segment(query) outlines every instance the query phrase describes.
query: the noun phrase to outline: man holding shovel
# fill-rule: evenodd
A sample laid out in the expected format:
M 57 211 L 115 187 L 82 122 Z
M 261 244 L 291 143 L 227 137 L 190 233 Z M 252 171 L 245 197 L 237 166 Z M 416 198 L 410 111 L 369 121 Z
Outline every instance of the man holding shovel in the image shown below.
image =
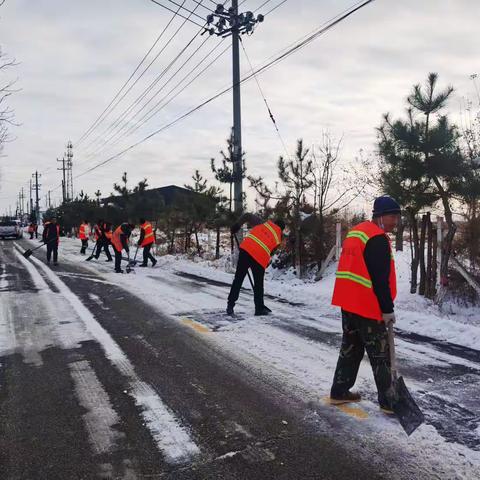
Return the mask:
M 252 214 L 244 213 L 240 218 L 231 228 L 232 235 L 235 235 L 244 223 L 249 223 L 253 227 L 239 246 L 239 255 L 237 267 L 234 279 L 228 299 L 228 303 L 226 311 L 228 315 L 234 315 L 234 306 L 238 298 L 245 277 L 248 273 L 248 269 L 251 269 L 254 278 L 253 283 L 255 310 L 255 316 L 261 316 L 268 315 L 271 311 L 264 304 L 264 278 L 265 270 L 270 262 L 272 254 L 282 244 L 282 233 L 285 227 L 284 221 L 280 219 L 264 222 L 258 217 Z
M 123 270 L 121 268 L 122 250 L 125 250 L 129 255 L 129 249 L 128 240 L 134 227 L 134 226 L 127 223 L 123 223 L 114 230 L 112 237 L 112 244 L 114 248 L 115 258 L 115 273 L 123 273 Z M 128 274 L 128 267 L 127 272 Z
M 350 230 L 343 244 L 337 272 L 332 304 L 341 307 L 343 338 L 330 396 L 331 403 L 336 405 L 344 403 L 360 401 L 360 394 L 350 391 L 355 382 L 360 364 L 366 350 L 370 360 L 377 388 L 380 408 L 386 413 L 393 414 L 392 395 L 392 375 L 389 343 L 387 328 L 395 323 L 394 302 L 396 295 L 396 281 L 395 266 L 390 241 L 386 233 L 392 232 L 396 226 L 401 212 L 399 204 L 387 195 L 375 199 L 372 220 L 361 223 Z
M 48 264 L 50 263 L 53 252 L 53 263 L 56 267 L 58 264 L 58 249 L 60 233 L 60 226 L 58 225 L 55 216 L 49 221 L 44 223 L 44 228 L 42 238 L 43 242 L 46 244 L 47 250 L 46 255 Z

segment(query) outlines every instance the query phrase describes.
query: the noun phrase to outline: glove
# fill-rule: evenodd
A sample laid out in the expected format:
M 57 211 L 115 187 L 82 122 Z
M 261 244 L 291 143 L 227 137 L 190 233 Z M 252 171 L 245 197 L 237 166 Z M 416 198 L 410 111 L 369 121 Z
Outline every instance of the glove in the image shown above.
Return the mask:
M 241 226 L 237 223 L 236 223 L 231 226 L 231 233 L 234 234 L 235 234 L 240 230 Z
M 395 313 L 391 312 L 393 313 L 383 313 L 382 316 L 383 321 L 384 321 L 386 326 L 388 327 L 389 324 L 395 324 L 396 320 L 395 315 Z

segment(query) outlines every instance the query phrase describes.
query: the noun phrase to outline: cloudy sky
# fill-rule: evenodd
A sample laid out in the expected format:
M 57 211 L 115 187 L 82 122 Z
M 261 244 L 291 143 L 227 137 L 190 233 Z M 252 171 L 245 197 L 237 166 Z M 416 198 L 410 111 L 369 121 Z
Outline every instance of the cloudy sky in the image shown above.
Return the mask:
M 2 50 L 20 63 L 0 80 L 18 77 L 17 86 L 22 89 L 9 101 L 21 125 L 11 130 L 17 140 L 6 145 L 0 163 L 0 214 L 13 205 L 21 187 L 26 187 L 33 171 L 42 172 L 42 195 L 51 189 L 52 201 L 60 198 L 60 177 L 55 159 L 62 157 L 68 139 L 74 143 L 74 175 L 80 174 L 164 126 L 231 83 L 231 60 L 229 50 L 169 104 L 168 100 L 229 44 L 216 37 L 198 36 L 165 73 L 166 68 L 200 29 L 176 16 L 133 79 L 157 56 L 156 60 L 115 109 L 83 139 L 79 141 L 121 87 L 174 15 L 149 0 L 8 0 L 0 9 L 0 43 Z M 317 143 L 326 129 L 335 137 L 345 136 L 342 153 L 346 163 L 353 160 L 359 150 L 374 151 L 375 131 L 384 112 L 402 115 L 406 97 L 414 83 L 423 82 L 430 71 L 439 72 L 441 87 L 451 83 L 457 90 L 447 109 L 459 120 L 463 98 L 469 98 L 478 111 L 478 98 L 470 74 L 480 73 L 478 21 L 480 14 L 479 0 L 376 0 L 301 50 L 258 77 L 289 151 L 294 151 L 296 139 L 303 138 L 307 145 Z M 151 186 L 188 183 L 195 168 L 211 179 L 210 157 L 218 157 L 232 124 L 231 95 L 226 94 L 192 115 L 107 164 L 75 180 L 75 191 L 110 193 L 124 170 L 128 172 L 132 184 L 146 176 Z M 354 0 L 290 0 L 268 15 L 252 37 L 244 37 L 244 46 L 254 66 L 262 65 L 265 61 L 353 4 Z M 255 81 L 249 81 L 242 88 L 243 142 L 249 173 L 263 176 L 272 183 L 276 177 L 276 160 L 285 151 L 269 119 Z M 186 0 L 184 5 L 190 9 L 197 7 L 192 18 L 199 23 L 215 2 Z M 265 0 L 246 0 L 240 10 L 256 10 Z M 159 101 L 159 112 L 143 125 L 141 118 Z M 256 13 L 266 13 L 282 0 L 272 0 Z M 242 51 L 242 72 L 250 70 Z M 171 0 L 157 0 L 175 9 Z M 195 70 L 191 70 L 204 58 L 208 59 Z M 154 83 L 146 97 L 141 94 Z M 134 125 L 142 126 L 130 134 Z

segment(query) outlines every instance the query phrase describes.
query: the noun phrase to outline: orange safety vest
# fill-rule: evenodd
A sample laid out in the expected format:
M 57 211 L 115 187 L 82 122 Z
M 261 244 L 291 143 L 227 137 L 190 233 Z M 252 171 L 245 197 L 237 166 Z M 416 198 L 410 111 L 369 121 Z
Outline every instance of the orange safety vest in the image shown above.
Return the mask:
M 150 223 L 146 222 L 144 224 L 140 225 L 140 229 L 144 230 L 144 236 L 143 240 L 141 244 L 141 247 L 145 247 L 155 242 L 155 238 L 152 225 Z
M 111 241 L 115 249 L 119 252 L 123 251 L 123 246 L 120 237 L 123 233 L 121 227 L 122 226 L 118 226 L 113 233 Z
M 86 233 L 87 225 L 83 223 L 82 223 L 79 228 L 79 239 L 84 240 L 85 240 L 88 238 Z
M 376 236 L 383 235 L 389 240 L 390 248 L 390 271 L 389 284 L 392 300 L 396 298 L 397 291 L 395 265 L 390 241 L 384 230 L 371 221 L 366 221 L 352 228 L 348 233 L 342 245 L 342 252 L 340 256 L 332 300 L 332 304 L 340 307 L 345 311 L 359 315 L 366 318 L 382 321 L 382 314 L 377 297 L 374 292 L 372 282 L 364 257 L 364 252 L 368 240 Z
M 112 241 L 113 233 L 111 229 L 109 230 L 104 230 L 106 238 L 110 241 Z
M 282 240 L 282 230 L 277 225 L 270 221 L 264 223 L 253 227 L 242 242 L 240 248 L 250 254 L 254 259 L 258 263 L 264 268 L 268 266 L 271 256 L 273 250 L 281 244 Z

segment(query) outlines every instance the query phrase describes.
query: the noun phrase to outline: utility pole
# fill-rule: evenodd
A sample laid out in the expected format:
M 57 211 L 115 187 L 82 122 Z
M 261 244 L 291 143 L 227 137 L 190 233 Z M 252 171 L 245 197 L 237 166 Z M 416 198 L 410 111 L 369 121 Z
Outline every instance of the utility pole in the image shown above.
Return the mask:
M 25 214 L 24 202 L 25 198 L 24 189 L 22 186 L 20 194 L 20 209 L 22 217 L 22 221 Z
M 67 150 L 65 154 L 66 158 L 66 171 L 67 175 L 66 186 L 66 194 L 67 200 L 71 201 L 74 197 L 73 178 L 73 145 L 70 140 L 67 144 Z
M 65 161 L 65 157 L 63 157 L 60 161 L 57 157 L 57 162 L 62 162 L 62 166 L 61 168 L 57 168 L 57 170 L 62 170 L 63 174 L 62 185 L 62 199 L 64 204 L 67 200 L 66 187 L 66 172 Z
M 33 202 L 32 193 L 33 189 L 32 185 L 32 181 L 30 178 L 30 194 L 29 211 L 29 215 L 32 216 L 33 210 Z
M 259 15 L 255 18 L 254 14 L 250 11 L 238 14 L 238 0 L 232 0 L 231 8 L 225 9 L 224 5 L 218 4 L 214 13 L 207 16 L 207 24 L 211 27 L 207 29 L 210 34 L 224 37 L 231 36 L 232 40 L 233 106 L 233 164 L 234 186 L 234 210 L 239 215 L 243 210 L 243 177 L 241 123 L 241 105 L 240 62 L 239 49 L 240 35 L 253 33 L 255 25 L 264 21 L 264 15 Z
M 35 188 L 34 186 L 35 194 L 35 216 L 37 224 L 39 224 L 40 219 L 39 198 L 39 188 L 40 186 L 38 182 L 38 179 L 41 175 L 37 171 L 31 176 L 35 178 Z

